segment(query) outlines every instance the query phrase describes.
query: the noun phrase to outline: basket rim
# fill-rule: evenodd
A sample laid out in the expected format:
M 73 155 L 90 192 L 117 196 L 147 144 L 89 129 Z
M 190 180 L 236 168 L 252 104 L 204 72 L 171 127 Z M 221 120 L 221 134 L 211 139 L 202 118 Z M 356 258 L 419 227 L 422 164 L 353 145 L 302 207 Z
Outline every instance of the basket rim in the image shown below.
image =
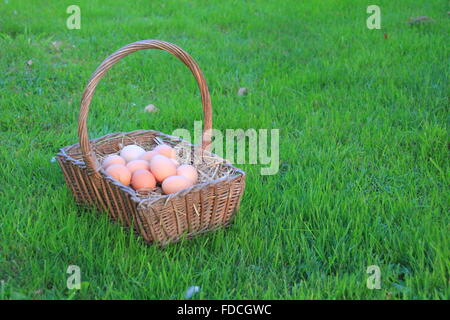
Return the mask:
M 211 152 L 203 150 L 207 154 L 222 160 L 225 162 L 222 165 L 233 169 L 237 173 L 232 175 L 197 184 L 173 194 L 166 195 L 162 194 L 160 198 L 154 199 L 144 198 L 138 196 L 136 191 L 130 187 L 122 184 L 106 174 L 106 173 L 100 165 L 98 171 L 103 179 L 116 186 L 130 195 L 131 200 L 140 205 L 144 204 L 149 205 L 155 202 L 163 200 L 167 203 L 171 199 L 181 197 L 193 191 L 195 191 L 227 181 L 232 181 L 247 174 L 244 171 L 234 166 L 227 160 Z M 90 142 L 95 144 L 105 139 L 136 134 L 143 134 L 152 133 L 174 142 L 181 142 L 190 147 L 200 147 L 178 137 L 166 134 L 156 130 L 141 130 L 143 129 L 126 132 L 115 132 L 90 140 Z M 70 156 L 67 152 L 74 148 L 80 148 L 80 143 L 76 143 L 62 148 L 55 156 L 70 162 L 74 165 L 87 170 L 87 167 L 83 159 L 81 161 Z

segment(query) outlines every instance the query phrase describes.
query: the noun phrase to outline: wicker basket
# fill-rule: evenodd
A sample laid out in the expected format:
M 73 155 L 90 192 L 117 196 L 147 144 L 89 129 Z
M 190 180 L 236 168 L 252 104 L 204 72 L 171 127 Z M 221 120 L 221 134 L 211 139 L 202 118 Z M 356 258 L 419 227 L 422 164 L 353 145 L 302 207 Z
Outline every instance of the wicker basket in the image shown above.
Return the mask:
M 82 96 L 78 126 L 79 144 L 64 147 L 56 157 L 64 175 L 67 184 L 72 192 L 77 204 L 94 207 L 101 211 L 106 211 L 111 218 L 128 227 L 132 227 L 149 243 L 165 244 L 223 227 L 228 225 L 238 209 L 245 185 L 245 173 L 208 151 L 211 142 L 212 110 L 209 92 L 203 75 L 196 62 L 184 51 L 173 44 L 156 40 L 144 40 L 127 45 L 105 59 L 93 74 Z M 125 133 L 113 133 L 94 140 L 89 140 L 86 123 L 90 104 L 96 87 L 103 75 L 121 58 L 141 49 L 158 49 L 168 51 L 182 61 L 192 72 L 200 88 L 204 118 L 204 123 L 201 147 L 194 146 L 177 137 L 167 135 L 157 131 L 143 130 Z M 171 195 L 165 195 L 156 190 L 149 194 L 141 194 L 107 176 L 99 164 L 102 157 L 117 153 L 124 145 L 137 144 L 150 151 L 159 141 L 177 147 L 184 152 L 189 152 L 192 157 L 200 155 L 200 165 L 207 169 L 205 175 L 199 183 L 190 188 Z

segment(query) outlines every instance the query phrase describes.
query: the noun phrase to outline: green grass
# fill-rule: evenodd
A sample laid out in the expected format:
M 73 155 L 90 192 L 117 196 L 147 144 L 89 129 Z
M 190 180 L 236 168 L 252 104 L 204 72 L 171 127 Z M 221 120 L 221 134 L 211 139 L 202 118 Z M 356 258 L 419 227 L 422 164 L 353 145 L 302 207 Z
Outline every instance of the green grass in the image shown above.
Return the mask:
M 195 299 L 449 299 L 449 207 L 450 199 L 448 62 L 449 6 L 445 0 L 371 1 L 248 1 L 133 1 L 133 5 L 120 1 L 75 1 L 81 8 L 81 30 L 66 29 L 66 8 L 74 1 L 0 1 L 0 142 L 0 299 L 181 299 L 190 285 L 202 286 Z M 58 166 L 50 161 L 60 148 L 75 142 L 80 97 L 91 73 L 106 56 L 126 44 L 141 39 L 158 39 L 174 42 L 191 54 L 203 69 L 212 94 L 215 128 L 280 128 L 280 172 L 273 176 L 260 176 L 261 165 L 238 165 L 248 173 L 245 195 L 233 227 L 220 231 L 162 249 L 146 245 L 139 238 L 95 212 L 76 207 Z M 193 128 L 193 121 L 201 119 L 200 97 L 191 74 L 177 59 L 161 51 L 150 50 L 129 56 L 113 68 L 98 87 L 88 120 L 91 138 L 114 132 L 147 128 L 169 133 L 176 128 Z M 71 263 L 81 267 L 83 288 L 76 293 L 66 289 L 66 269 Z M 372 3 L 381 6 L 382 30 L 366 29 L 366 7 Z M 366 289 L 366 267 L 377 264 L 381 269 L 382 289 Z M 430 15 L 435 21 L 415 28 L 405 23 L 410 16 Z M 151 102 L 161 109 L 157 114 L 144 113 L 143 107 Z M 248 95 L 240 98 L 236 93 L 241 86 L 249 89 Z

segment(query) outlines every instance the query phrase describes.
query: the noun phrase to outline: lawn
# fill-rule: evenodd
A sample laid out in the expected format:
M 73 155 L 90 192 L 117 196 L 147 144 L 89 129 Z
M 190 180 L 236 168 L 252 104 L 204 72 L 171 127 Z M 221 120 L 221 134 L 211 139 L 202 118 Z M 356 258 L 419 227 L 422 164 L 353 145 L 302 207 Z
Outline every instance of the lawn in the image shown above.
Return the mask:
M 449 153 L 449 2 L 444 0 L 364 1 L 134 1 L 0 1 L 0 160 L 0 299 L 184 299 L 188 286 L 201 286 L 193 298 L 204 299 L 449 299 L 450 242 L 449 237 L 450 172 Z M 82 92 L 92 72 L 106 56 L 128 43 L 143 39 L 159 39 L 175 43 L 191 54 L 201 66 L 211 90 L 215 129 L 280 129 L 280 169 L 276 175 L 260 175 L 261 164 L 238 164 L 247 174 L 247 185 L 240 209 L 232 227 L 166 247 L 148 246 L 137 236 L 95 211 L 77 208 L 54 157 L 60 148 L 77 142 L 77 120 Z M 92 139 L 112 132 L 151 128 L 170 134 L 175 128 L 193 129 L 193 122 L 202 118 L 199 93 L 191 73 L 171 55 L 154 49 L 132 54 L 111 69 L 98 87 L 89 114 L 89 132 Z M 80 266 L 83 287 L 77 292 L 66 287 L 68 265 Z M 381 7 L 381 30 L 368 30 L 366 8 L 373 3 Z M 81 10 L 81 30 L 66 28 L 67 6 L 77 3 Z M 377 265 L 381 273 L 381 289 L 367 289 L 368 266 Z M 411 26 L 407 22 L 410 17 L 429 16 L 434 20 Z M 150 102 L 160 108 L 158 113 L 143 112 Z M 247 96 L 236 95 L 242 86 L 248 89 Z

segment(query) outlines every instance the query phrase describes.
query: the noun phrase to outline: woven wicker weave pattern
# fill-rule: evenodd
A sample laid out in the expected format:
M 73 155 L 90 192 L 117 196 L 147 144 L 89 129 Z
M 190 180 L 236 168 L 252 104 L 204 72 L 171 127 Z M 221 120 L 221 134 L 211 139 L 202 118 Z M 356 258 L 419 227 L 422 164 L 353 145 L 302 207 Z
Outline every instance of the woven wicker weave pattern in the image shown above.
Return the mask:
M 194 60 L 184 51 L 173 44 L 156 40 L 145 40 L 130 44 L 117 51 L 104 60 L 93 74 L 83 94 L 80 111 L 78 127 L 79 143 L 62 149 L 57 158 L 67 184 L 72 192 L 77 204 L 96 207 L 99 211 L 106 211 L 111 218 L 118 221 L 125 226 L 134 228 L 148 243 L 156 242 L 162 245 L 177 241 L 184 237 L 189 237 L 228 225 L 239 207 L 245 185 L 245 173 L 227 163 L 223 163 L 221 158 L 207 151 L 212 140 L 209 134 L 212 127 L 212 109 L 208 88 L 202 72 Z M 164 195 L 150 199 L 138 194 L 132 189 L 123 185 L 106 175 L 99 165 L 98 156 L 116 153 L 125 145 L 138 144 L 149 150 L 155 146 L 156 139 L 172 146 L 182 143 L 188 145 L 193 155 L 197 148 L 182 140 L 157 131 L 143 130 L 126 133 L 113 133 L 97 139 L 89 140 L 88 135 L 87 120 L 89 108 L 96 87 L 103 76 L 117 61 L 131 53 L 143 49 L 158 49 L 170 52 L 182 61 L 192 72 L 200 88 L 204 119 L 201 154 L 207 154 L 209 159 L 218 159 L 214 176 L 188 189 L 173 195 Z

